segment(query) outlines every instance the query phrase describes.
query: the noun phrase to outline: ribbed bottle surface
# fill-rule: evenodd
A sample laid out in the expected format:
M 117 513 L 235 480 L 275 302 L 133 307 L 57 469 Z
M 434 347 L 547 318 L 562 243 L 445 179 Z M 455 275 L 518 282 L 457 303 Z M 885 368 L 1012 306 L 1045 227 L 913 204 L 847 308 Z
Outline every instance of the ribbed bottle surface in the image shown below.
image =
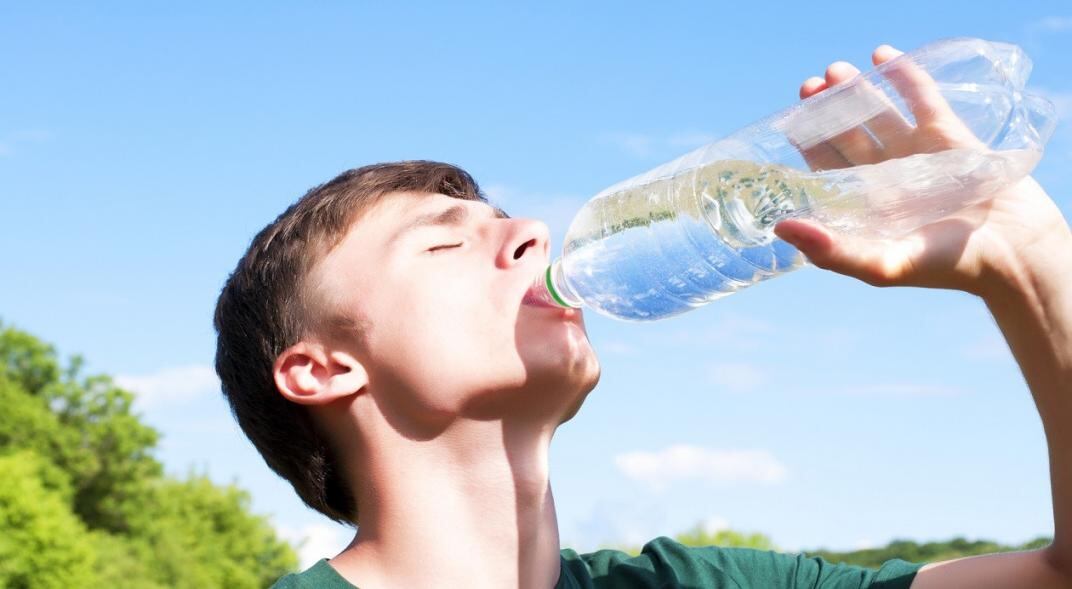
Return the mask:
M 1022 92 L 1032 63 L 1017 46 L 974 39 L 956 39 L 928 45 L 709 145 L 601 192 L 584 206 L 568 229 L 563 253 L 546 274 L 548 289 L 560 300 L 624 320 L 652 320 L 679 314 L 805 264 L 799 251 L 774 236 L 773 225 L 789 216 L 817 219 L 835 231 L 873 237 L 896 237 L 991 197 L 993 193 L 1030 173 L 1055 125 L 1052 104 Z M 867 129 L 878 112 L 897 112 L 907 123 L 904 133 L 914 132 L 912 111 L 889 81 L 906 63 L 927 73 L 966 128 L 978 139 L 955 147 L 920 144 L 915 154 L 872 164 L 812 172 L 800 153 L 850 129 Z M 879 129 L 867 131 L 877 138 Z

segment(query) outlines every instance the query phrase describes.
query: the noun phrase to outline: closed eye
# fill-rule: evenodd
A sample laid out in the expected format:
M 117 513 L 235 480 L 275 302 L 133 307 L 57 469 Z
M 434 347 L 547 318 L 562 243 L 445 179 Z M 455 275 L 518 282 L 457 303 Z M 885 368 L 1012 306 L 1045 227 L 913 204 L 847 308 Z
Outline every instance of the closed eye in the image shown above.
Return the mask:
M 431 252 L 461 247 L 464 244 L 460 243 L 456 243 L 454 244 L 447 244 L 439 245 L 429 248 L 428 251 Z

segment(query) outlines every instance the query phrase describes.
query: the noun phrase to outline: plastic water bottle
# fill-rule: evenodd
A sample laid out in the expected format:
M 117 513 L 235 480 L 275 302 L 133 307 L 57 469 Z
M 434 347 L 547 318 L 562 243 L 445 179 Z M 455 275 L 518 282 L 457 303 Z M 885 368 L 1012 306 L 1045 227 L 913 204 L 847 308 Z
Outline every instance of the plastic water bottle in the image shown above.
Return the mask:
M 561 306 L 586 307 L 622 320 L 654 320 L 679 314 L 806 264 L 800 252 L 772 234 L 775 223 L 789 217 L 814 218 L 836 231 L 874 237 L 897 237 L 980 201 L 1031 172 L 1056 124 L 1052 103 L 1023 92 L 1032 63 L 1018 46 L 975 39 L 951 39 L 930 44 L 894 59 L 715 142 L 600 192 L 579 211 L 566 234 L 563 253 L 537 281 L 542 297 Z M 908 66 L 931 77 L 951 109 L 979 141 L 966 147 L 922 146 L 924 152 L 871 165 L 812 171 L 801 153 L 852 129 L 869 130 L 877 114 L 898 111 L 911 130 L 916 118 L 889 78 Z

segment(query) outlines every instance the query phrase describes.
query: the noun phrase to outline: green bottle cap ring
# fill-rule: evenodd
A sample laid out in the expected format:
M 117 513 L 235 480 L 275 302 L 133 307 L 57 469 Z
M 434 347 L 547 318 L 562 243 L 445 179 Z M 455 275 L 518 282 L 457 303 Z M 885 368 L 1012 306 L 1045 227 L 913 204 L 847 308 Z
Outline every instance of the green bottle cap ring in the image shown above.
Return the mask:
M 551 276 L 552 266 L 549 265 L 546 272 L 545 277 L 546 288 L 555 302 L 561 306 L 567 308 L 573 308 L 573 305 L 571 305 L 565 301 L 559 296 L 554 287 Z

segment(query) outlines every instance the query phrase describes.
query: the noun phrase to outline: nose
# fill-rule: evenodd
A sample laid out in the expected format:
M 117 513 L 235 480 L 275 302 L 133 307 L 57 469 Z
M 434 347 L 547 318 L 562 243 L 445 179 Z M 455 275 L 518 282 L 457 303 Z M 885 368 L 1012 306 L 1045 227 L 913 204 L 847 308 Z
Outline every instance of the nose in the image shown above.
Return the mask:
M 536 255 L 546 260 L 549 253 L 549 229 L 545 224 L 539 221 L 526 219 L 506 219 L 504 223 L 504 232 L 499 252 L 496 258 L 496 264 L 499 268 L 507 269 L 519 264 L 527 262 L 531 256 Z

